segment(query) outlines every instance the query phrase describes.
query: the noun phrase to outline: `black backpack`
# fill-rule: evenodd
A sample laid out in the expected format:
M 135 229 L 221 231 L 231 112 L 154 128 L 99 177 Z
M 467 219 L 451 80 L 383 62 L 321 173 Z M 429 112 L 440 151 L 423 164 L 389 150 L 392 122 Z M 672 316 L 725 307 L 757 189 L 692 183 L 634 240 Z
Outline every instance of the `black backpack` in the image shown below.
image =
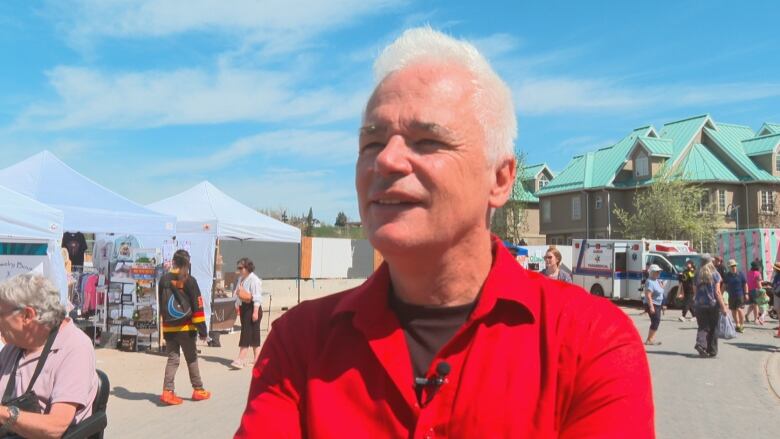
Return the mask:
M 160 301 L 159 305 L 163 323 L 167 325 L 174 326 L 182 325 L 189 322 L 192 314 L 192 306 L 188 297 L 182 290 L 173 285 L 170 279 L 162 279 L 161 284 Z

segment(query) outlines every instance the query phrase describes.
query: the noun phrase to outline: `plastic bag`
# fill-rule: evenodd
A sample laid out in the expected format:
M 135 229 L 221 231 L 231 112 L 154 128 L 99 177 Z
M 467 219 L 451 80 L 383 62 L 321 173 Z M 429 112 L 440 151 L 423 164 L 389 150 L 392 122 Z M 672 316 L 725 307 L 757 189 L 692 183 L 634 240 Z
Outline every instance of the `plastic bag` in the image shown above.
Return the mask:
M 719 321 L 719 338 L 726 339 L 726 340 L 736 338 L 736 328 L 733 319 L 730 314 L 721 314 Z

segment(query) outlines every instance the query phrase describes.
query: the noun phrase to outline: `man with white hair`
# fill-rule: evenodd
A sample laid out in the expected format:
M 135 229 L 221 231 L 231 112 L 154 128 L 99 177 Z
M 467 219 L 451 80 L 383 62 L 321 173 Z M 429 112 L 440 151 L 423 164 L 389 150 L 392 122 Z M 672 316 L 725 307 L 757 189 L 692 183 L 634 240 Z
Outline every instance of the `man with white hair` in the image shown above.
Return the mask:
M 491 214 L 508 200 L 515 177 L 514 143 L 516 122 L 510 91 L 474 47 L 428 28 L 410 29 L 384 50 L 374 65 L 378 83 L 365 108 L 356 169 L 356 186 L 361 217 L 371 244 L 381 252 L 386 262 L 361 287 L 300 304 L 275 322 L 254 369 L 248 403 L 236 437 L 312 438 L 349 437 L 535 437 L 617 437 L 654 438 L 653 406 L 648 364 L 640 337 L 628 317 L 610 302 L 590 296 L 581 289 L 522 269 L 489 229 Z

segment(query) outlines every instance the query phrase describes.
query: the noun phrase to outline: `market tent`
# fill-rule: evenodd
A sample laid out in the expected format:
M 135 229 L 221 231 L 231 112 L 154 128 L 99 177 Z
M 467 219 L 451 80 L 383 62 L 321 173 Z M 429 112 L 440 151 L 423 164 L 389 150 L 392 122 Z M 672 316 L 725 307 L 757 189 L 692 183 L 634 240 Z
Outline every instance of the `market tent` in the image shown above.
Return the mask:
M 176 237 L 180 247 L 189 248 L 192 263 L 191 272 L 197 281 L 204 298 L 207 320 L 211 315 L 211 301 L 212 282 L 215 277 L 215 253 L 217 240 L 241 240 L 300 244 L 302 234 L 299 229 L 264 215 L 232 198 L 206 180 L 181 193 L 146 206 L 156 211 L 177 217 L 177 232 Z
M 0 271 L 0 280 L 12 275 L 25 272 L 44 261 L 42 271 L 58 286 L 62 300 L 67 300 L 67 280 L 64 264 L 60 250 L 60 239 L 62 235 L 63 213 L 59 210 L 55 209 L 7 188 L 0 186 L 0 243 L 35 243 L 46 244 L 46 254 L 19 252 L 0 252 L 4 269 Z
M 181 193 L 149 205 L 150 209 L 177 217 L 177 233 L 201 233 L 210 234 L 223 239 L 252 240 L 261 241 L 299 243 L 301 239 L 301 233 L 299 229 L 262 214 L 225 194 L 207 180 Z
M 69 231 L 80 231 L 94 233 L 119 233 L 143 235 L 166 235 L 171 236 L 175 234 L 175 217 L 152 211 L 106 188 L 75 171 L 49 151 L 44 151 L 0 171 L 0 184 L 15 191 L 63 212 L 64 216 L 63 228 L 58 232 Z

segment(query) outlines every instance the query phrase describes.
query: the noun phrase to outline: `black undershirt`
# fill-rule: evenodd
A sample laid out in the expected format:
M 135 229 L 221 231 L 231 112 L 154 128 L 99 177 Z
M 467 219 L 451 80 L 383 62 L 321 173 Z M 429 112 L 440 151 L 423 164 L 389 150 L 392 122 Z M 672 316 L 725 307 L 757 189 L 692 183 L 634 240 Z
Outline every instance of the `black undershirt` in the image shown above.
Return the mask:
M 428 371 L 435 356 L 452 338 L 468 319 L 476 304 L 476 300 L 469 304 L 450 307 L 441 307 L 414 305 L 402 302 L 392 292 L 389 296 L 389 305 L 398 318 L 406 340 L 411 360 L 414 377 L 427 377 Z M 421 399 L 422 386 L 417 385 L 416 388 L 418 400 Z

